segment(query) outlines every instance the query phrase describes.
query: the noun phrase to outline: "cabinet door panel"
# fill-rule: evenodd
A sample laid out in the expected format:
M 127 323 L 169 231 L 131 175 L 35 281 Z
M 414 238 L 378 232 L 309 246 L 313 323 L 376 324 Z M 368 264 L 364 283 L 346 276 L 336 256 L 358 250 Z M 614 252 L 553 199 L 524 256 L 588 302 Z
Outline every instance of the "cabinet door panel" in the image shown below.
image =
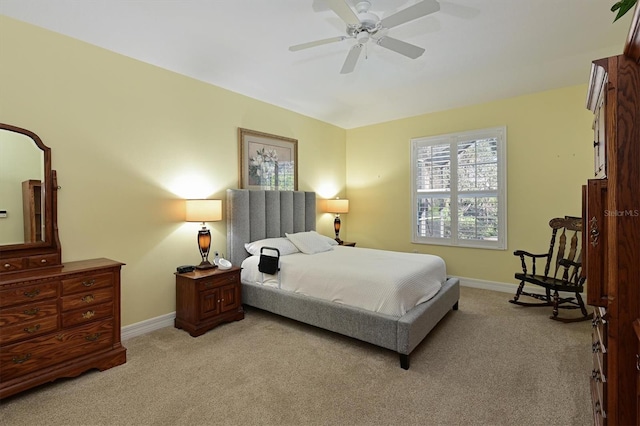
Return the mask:
M 210 290 L 206 291 L 200 293 L 200 318 L 202 319 L 218 315 L 220 312 L 220 288 L 215 288 Z

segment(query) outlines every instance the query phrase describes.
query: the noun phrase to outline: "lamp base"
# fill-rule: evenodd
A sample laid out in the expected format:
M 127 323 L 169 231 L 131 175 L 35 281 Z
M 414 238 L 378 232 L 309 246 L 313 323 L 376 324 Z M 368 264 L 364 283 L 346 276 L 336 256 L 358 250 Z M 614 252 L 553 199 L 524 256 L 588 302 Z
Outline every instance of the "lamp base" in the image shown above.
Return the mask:
M 195 266 L 196 269 L 211 269 L 216 268 L 216 265 L 213 264 L 207 260 L 206 261 L 202 261 L 199 265 Z

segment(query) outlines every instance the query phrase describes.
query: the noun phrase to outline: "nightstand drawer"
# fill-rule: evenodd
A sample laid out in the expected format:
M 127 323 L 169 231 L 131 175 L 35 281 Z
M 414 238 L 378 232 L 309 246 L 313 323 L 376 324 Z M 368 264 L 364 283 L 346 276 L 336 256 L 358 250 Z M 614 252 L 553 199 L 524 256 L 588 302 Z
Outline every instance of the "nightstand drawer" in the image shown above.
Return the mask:
M 226 274 L 217 276 L 213 276 L 204 278 L 198 280 L 198 290 L 201 291 L 209 290 L 209 289 L 239 282 L 239 272 L 231 272 Z

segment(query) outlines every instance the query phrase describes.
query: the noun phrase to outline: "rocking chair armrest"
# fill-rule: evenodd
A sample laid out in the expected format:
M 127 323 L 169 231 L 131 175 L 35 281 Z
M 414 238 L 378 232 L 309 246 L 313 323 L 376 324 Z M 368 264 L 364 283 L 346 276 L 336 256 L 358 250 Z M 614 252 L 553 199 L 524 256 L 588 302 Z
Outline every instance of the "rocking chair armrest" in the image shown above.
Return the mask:
M 527 252 L 523 250 L 517 250 L 512 253 L 516 256 L 521 256 L 519 257 L 526 256 L 536 258 L 548 257 L 549 255 L 548 253 L 540 254 L 534 254 Z
M 568 259 L 561 259 L 559 262 L 560 265 L 564 267 L 576 267 L 578 268 L 582 266 L 582 263 L 580 262 L 575 262 Z

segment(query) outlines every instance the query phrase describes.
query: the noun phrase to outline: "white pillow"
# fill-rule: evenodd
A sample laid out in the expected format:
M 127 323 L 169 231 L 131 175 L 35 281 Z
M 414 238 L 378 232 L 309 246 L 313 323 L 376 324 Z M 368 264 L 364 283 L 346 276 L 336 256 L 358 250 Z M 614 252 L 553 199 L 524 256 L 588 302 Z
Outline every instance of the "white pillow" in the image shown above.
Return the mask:
M 303 253 L 308 254 L 313 254 L 328 251 L 333 249 L 332 245 L 327 241 L 329 238 L 319 234 L 313 230 L 308 232 L 300 232 L 292 234 L 285 233 L 286 237 Z
M 245 244 L 245 248 L 248 253 L 252 255 L 260 255 L 260 251 L 262 247 L 272 247 L 277 248 L 280 252 L 281 256 L 297 253 L 299 252 L 298 248 L 289 240 L 283 237 L 277 238 L 271 238 L 260 240 Z
M 331 238 L 321 234 L 319 234 L 315 231 L 309 231 L 316 234 L 320 237 L 326 240 L 331 246 L 338 245 L 340 244 L 333 238 Z

